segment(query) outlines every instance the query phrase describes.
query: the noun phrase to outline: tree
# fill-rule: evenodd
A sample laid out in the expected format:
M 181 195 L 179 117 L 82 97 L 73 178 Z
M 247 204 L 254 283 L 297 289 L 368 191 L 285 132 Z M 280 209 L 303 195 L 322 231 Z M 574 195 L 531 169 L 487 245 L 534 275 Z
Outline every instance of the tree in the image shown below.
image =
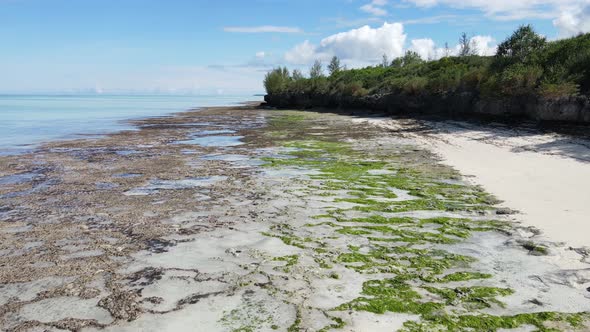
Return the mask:
M 497 50 L 496 57 L 501 59 L 509 63 L 514 63 L 518 62 L 525 63 L 531 60 L 531 56 L 535 54 L 539 54 L 539 50 L 543 49 L 546 45 L 546 38 L 539 35 L 535 32 L 531 25 L 522 25 L 513 34 L 499 45 Z
M 382 59 L 382 67 L 385 68 L 389 66 L 390 64 L 388 58 L 386 54 L 383 54 Z
M 392 67 L 403 67 L 414 64 L 419 64 L 425 61 L 420 57 L 420 55 L 419 54 L 413 51 L 409 50 L 407 50 L 403 57 L 399 57 L 393 60 L 391 64 Z
M 285 67 L 280 67 L 272 70 L 265 75 L 264 84 L 266 90 L 268 94 L 273 94 L 285 92 L 289 83 L 291 79 L 289 74 L 289 70 Z
M 407 50 L 403 58 L 402 57 L 404 66 L 406 66 L 414 64 L 419 64 L 423 62 L 425 62 L 424 61 L 417 52 Z
M 328 68 L 330 75 L 331 76 L 332 76 L 341 71 L 341 67 L 339 58 L 337 56 L 333 56 L 329 65 L 328 64 Z
M 472 46 L 470 38 L 468 37 L 466 33 L 462 33 L 460 38 L 459 41 L 460 48 L 459 52 L 459 56 L 462 57 L 468 56 L 473 54 L 472 50 Z
M 449 57 L 451 54 L 451 52 L 448 42 L 445 42 L 444 51 L 444 57 Z
M 292 78 L 294 81 L 298 81 L 304 79 L 304 77 L 302 73 L 299 69 L 294 69 L 292 73 Z
M 322 64 L 320 60 L 316 60 L 312 66 L 310 70 L 310 78 L 312 79 L 316 79 L 322 77 L 323 77 L 323 69 Z

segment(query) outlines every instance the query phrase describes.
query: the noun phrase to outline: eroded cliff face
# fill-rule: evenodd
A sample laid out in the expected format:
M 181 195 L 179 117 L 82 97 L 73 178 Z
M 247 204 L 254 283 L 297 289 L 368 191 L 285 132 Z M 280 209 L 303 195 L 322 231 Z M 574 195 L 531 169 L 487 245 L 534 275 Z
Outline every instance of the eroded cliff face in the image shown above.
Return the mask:
M 502 117 L 512 117 L 527 118 L 542 121 L 559 121 L 575 123 L 590 123 L 590 98 L 582 96 L 554 99 L 539 98 L 534 96 L 525 96 L 505 98 L 484 98 L 473 92 L 466 91 L 453 94 L 421 94 L 417 95 L 403 94 L 378 94 L 361 97 L 326 94 L 299 94 L 289 93 L 266 95 L 265 100 L 269 106 L 284 108 L 294 107 L 299 108 L 321 107 L 345 109 L 364 109 L 381 113 L 394 114 L 433 114 L 446 116 L 465 115 L 488 115 Z

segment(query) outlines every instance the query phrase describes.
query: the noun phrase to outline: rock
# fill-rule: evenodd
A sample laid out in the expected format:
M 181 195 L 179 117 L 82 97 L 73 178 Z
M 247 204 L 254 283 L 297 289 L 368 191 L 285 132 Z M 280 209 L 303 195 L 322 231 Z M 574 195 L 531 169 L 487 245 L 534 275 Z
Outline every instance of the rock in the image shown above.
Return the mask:
M 518 213 L 518 211 L 513 210 L 509 208 L 500 208 L 496 210 L 496 214 L 499 215 L 510 215 Z
M 230 254 L 234 256 L 234 257 L 238 257 L 242 252 L 243 251 L 234 248 L 230 248 L 225 251 L 228 254 Z
M 444 95 L 433 93 L 422 93 L 417 95 L 401 93 L 377 94 L 360 97 L 331 94 L 316 94 L 312 95 L 288 93 L 265 96 L 265 108 L 310 108 L 314 107 L 335 109 L 349 115 L 352 109 L 364 109 L 375 113 L 396 114 L 426 114 L 447 116 L 464 115 L 478 115 L 491 116 L 497 118 L 526 118 L 537 121 L 555 121 L 575 123 L 590 123 L 590 98 L 583 96 L 578 96 L 554 99 L 547 99 L 535 96 L 520 96 L 499 98 L 483 98 L 474 91 L 458 91 L 454 94 Z
M 139 297 L 137 293 L 133 291 L 116 291 L 107 297 L 100 300 L 98 304 L 101 307 L 109 311 L 112 316 L 117 319 L 129 321 L 135 320 L 142 311 L 138 303 Z

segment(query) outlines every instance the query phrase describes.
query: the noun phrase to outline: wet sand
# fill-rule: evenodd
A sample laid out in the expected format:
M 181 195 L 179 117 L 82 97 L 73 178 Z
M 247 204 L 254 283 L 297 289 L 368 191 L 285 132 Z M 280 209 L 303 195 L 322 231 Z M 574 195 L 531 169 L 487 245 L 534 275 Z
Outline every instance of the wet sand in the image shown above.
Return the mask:
M 0 158 L 0 329 L 8 331 L 57 331 L 61 330 L 160 331 L 372 331 L 448 329 L 554 328 L 560 330 L 587 330 L 590 305 L 588 252 L 548 241 L 532 228 L 514 223 L 493 197 L 471 183 L 411 139 L 344 116 L 306 112 L 266 110 L 248 106 L 208 109 L 134 122 L 139 130 L 122 132 L 99 138 L 45 144 L 34 153 Z

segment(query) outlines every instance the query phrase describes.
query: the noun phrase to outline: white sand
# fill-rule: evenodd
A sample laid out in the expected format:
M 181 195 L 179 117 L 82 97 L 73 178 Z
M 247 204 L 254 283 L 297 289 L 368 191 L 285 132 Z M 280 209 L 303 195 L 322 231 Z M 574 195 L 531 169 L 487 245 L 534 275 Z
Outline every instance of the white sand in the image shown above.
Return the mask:
M 501 126 L 487 127 L 473 125 L 460 122 L 430 123 L 420 122 L 431 130 L 415 133 L 403 131 L 407 126 L 417 126 L 414 121 L 380 118 L 359 121 L 365 121 L 394 130 L 402 130 L 402 136 L 412 138 L 441 156 L 445 163 L 455 168 L 465 175 L 472 176 L 469 181 L 482 186 L 488 191 L 504 202 L 503 205 L 522 212 L 514 218 L 528 226 L 534 226 L 542 230 L 548 240 L 562 242 L 575 247 L 590 247 L 590 142 L 559 135 L 540 134 L 532 130 L 513 130 Z

